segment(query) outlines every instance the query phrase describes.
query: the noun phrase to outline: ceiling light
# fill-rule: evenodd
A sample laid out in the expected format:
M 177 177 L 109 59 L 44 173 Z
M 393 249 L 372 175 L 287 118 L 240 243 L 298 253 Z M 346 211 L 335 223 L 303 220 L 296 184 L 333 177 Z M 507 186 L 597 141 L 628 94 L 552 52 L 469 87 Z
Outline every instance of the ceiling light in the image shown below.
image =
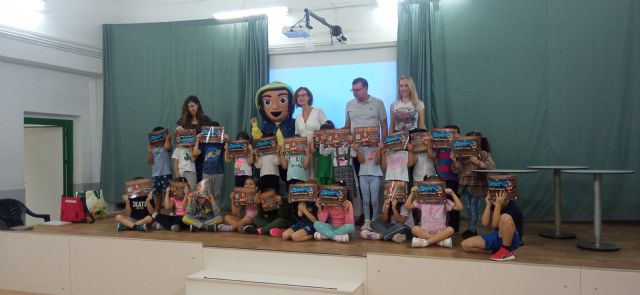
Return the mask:
M 272 7 L 252 9 L 241 10 L 222 12 L 214 13 L 213 17 L 217 19 L 230 19 L 246 17 L 248 16 L 265 14 L 270 17 L 275 16 L 285 16 L 288 12 L 288 8 L 284 6 L 280 6 L 276 7 Z

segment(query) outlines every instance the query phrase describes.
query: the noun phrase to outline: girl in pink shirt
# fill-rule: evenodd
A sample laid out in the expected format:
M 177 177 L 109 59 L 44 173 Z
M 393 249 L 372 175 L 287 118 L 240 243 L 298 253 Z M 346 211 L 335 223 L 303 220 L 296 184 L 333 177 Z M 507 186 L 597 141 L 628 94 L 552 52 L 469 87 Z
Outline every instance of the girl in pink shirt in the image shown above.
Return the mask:
M 235 206 L 232 198 L 231 202 L 231 206 L 232 212 L 224 216 L 224 224 L 218 224 L 218 230 L 224 232 L 228 232 L 237 230 L 246 226 L 252 224 L 252 219 L 257 215 L 258 211 L 256 204 L 243 206 Z M 256 189 L 256 183 L 255 179 L 249 177 L 245 179 L 243 188 Z
M 154 228 L 157 230 L 168 229 L 177 232 L 181 230 L 184 225 L 181 220 L 185 213 L 185 209 L 188 202 L 188 198 L 190 194 L 189 186 L 187 185 L 184 189 L 184 196 L 176 196 L 172 187 L 167 188 L 164 201 L 164 208 L 174 214 L 169 215 L 154 213 L 152 216 L 156 223 Z M 187 183 L 187 179 L 183 177 L 177 177 L 174 182 L 183 183 Z
M 313 237 L 317 240 L 331 239 L 338 242 L 347 243 L 355 231 L 354 222 L 354 216 L 353 207 L 351 201 L 345 200 L 341 206 L 321 206 L 319 201 L 315 202 L 318 209 L 318 220 L 314 222 L 314 227 L 316 230 Z

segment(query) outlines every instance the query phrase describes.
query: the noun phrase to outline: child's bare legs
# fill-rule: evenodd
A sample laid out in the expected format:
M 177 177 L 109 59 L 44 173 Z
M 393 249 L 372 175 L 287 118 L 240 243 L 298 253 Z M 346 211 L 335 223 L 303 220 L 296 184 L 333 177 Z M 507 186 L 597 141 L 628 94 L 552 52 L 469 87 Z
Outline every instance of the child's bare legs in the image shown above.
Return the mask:
M 292 237 L 291 237 L 294 242 L 298 242 L 311 240 L 313 239 L 313 235 L 309 235 L 306 231 L 305 229 L 301 229 L 293 233 Z
M 282 235 L 282 239 L 285 241 L 292 239 L 292 238 L 294 231 L 290 228 L 285 231 L 284 231 Z
M 146 217 L 142 219 L 135 222 L 134 225 L 150 224 L 153 223 L 154 220 L 153 219 L 150 215 L 147 215 Z
M 436 244 L 441 241 L 445 240 L 449 238 L 454 234 L 454 230 L 452 227 L 448 227 L 434 234 L 429 233 L 420 226 L 414 226 L 412 229 L 412 234 L 416 237 L 424 239 L 431 245 Z
M 474 236 L 469 238 L 462 241 L 461 246 L 464 251 L 469 252 L 483 252 L 483 253 L 487 251 L 485 248 L 485 239 L 480 236 Z
M 499 227 L 499 235 L 502 239 L 502 245 L 506 247 L 510 247 L 512 243 L 514 233 L 516 229 L 515 224 L 511 216 L 507 214 L 503 214 L 500 216 Z
M 232 231 L 238 230 L 237 229 L 240 224 L 241 218 L 238 217 L 230 214 L 224 216 L 224 223 L 229 225 L 232 227 Z
M 131 229 L 135 226 L 135 224 L 128 216 L 124 216 L 124 215 L 119 214 L 117 215 L 116 215 L 115 219 L 118 223 L 122 224 L 128 228 Z

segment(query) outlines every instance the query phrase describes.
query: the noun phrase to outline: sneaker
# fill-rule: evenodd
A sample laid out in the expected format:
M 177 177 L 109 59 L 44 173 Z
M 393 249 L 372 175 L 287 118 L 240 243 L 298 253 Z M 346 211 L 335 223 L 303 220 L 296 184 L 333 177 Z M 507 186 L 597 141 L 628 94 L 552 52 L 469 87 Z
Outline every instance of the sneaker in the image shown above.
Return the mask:
M 271 237 L 281 237 L 282 235 L 286 230 L 287 229 L 281 228 L 272 228 L 269 233 Z
M 423 247 L 427 247 L 429 244 L 427 240 L 420 238 L 414 237 L 412 240 L 411 246 L 415 248 Z
M 467 239 L 469 238 L 477 235 L 477 233 L 478 232 L 474 231 L 467 229 L 467 230 L 463 232 L 461 236 L 462 236 L 463 239 Z
M 207 224 L 209 225 L 204 225 L 204 230 L 208 232 L 217 232 L 217 224 Z
M 149 227 L 148 229 L 147 224 L 141 224 L 139 225 L 135 225 L 134 229 L 138 231 L 145 231 L 145 232 L 149 231 Z
M 314 239 L 317 240 L 324 240 L 328 239 L 327 237 L 319 232 L 316 231 L 314 234 Z
M 193 225 L 189 225 L 190 231 L 191 232 L 198 232 L 200 230 L 197 226 Z
M 244 227 L 243 232 L 249 234 L 258 234 L 258 228 L 256 226 L 250 225 L 248 225 Z
M 490 259 L 494 261 L 506 261 L 513 260 L 517 257 L 515 257 L 515 253 L 514 251 L 510 251 L 503 247 L 502 246 L 499 250 L 490 256 Z
M 176 232 L 182 231 L 181 230 L 180 225 L 176 224 L 171 226 L 171 231 Z
M 158 231 L 164 230 L 164 227 L 157 222 L 155 222 L 152 224 L 152 228 L 155 230 L 159 230 Z
M 241 233 L 245 233 L 245 230 L 246 226 L 238 226 L 237 229 L 238 232 Z
M 401 233 L 397 233 L 392 237 L 392 241 L 396 242 L 397 243 L 404 243 L 406 240 L 406 235 Z
M 341 235 L 336 235 L 333 240 L 337 242 L 344 243 L 348 243 L 349 241 L 349 235 L 347 234 L 343 234 Z
M 128 229 L 124 224 L 118 223 L 117 224 L 117 228 L 116 226 L 117 231 L 126 231 Z
M 451 237 L 437 243 L 438 246 L 448 248 L 452 248 L 452 239 Z
M 381 239 L 381 235 L 378 233 L 369 230 L 363 229 L 360 234 L 361 238 L 369 240 L 379 240 Z
M 218 231 L 223 232 L 228 232 L 232 231 L 232 227 L 231 225 L 223 224 L 218 224 L 217 227 Z
M 365 219 L 363 226 L 362 225 L 361 230 L 372 231 L 373 231 L 371 227 L 371 221 L 369 219 Z

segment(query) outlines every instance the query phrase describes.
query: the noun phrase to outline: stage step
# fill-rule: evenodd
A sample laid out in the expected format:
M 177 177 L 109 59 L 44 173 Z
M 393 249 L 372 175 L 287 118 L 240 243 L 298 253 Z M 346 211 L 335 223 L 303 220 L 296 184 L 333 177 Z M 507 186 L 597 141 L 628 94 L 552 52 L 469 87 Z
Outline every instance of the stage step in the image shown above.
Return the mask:
M 186 295 L 215 294 L 212 292 L 233 292 L 234 295 L 247 294 L 255 295 L 256 294 L 310 294 L 364 294 L 364 282 L 343 280 L 325 279 L 297 276 L 274 275 L 259 273 L 225 271 L 215 270 L 204 270 L 188 276 L 186 280 Z

